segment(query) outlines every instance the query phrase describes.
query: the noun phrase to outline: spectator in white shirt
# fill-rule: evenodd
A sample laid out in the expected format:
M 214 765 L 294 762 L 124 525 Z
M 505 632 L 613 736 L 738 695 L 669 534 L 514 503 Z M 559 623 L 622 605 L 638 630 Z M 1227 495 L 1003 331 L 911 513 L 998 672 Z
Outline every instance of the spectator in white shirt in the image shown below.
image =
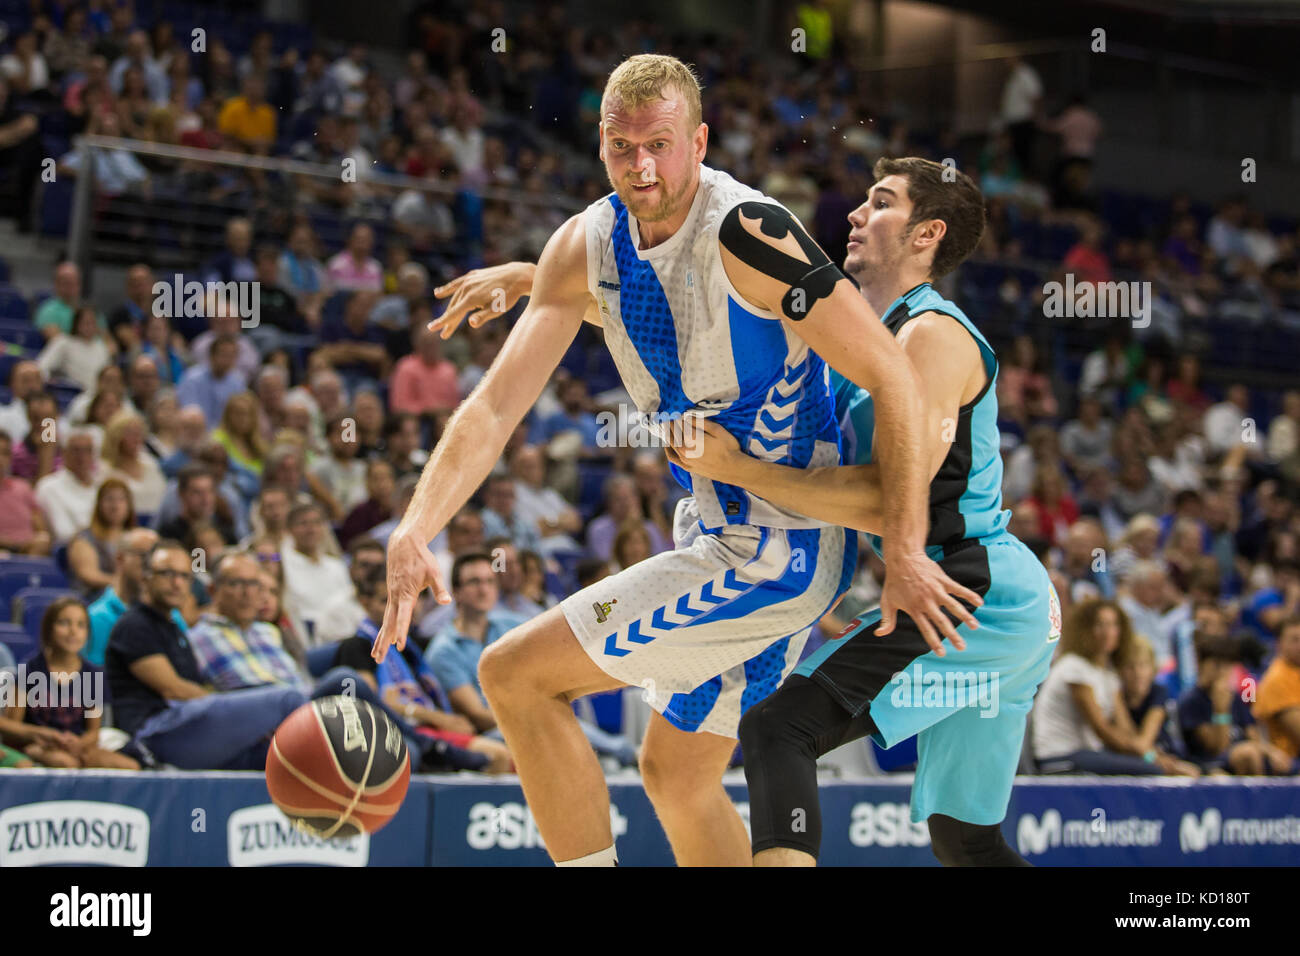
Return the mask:
M 1058 654 L 1036 696 L 1031 719 L 1033 752 L 1041 771 L 1147 775 L 1171 774 L 1199 776 L 1197 767 L 1146 744 L 1132 719 L 1122 693 L 1122 682 L 1113 662 L 1126 658 L 1134 640 L 1134 629 L 1114 602 L 1094 598 L 1074 606 L 1064 622 Z
M 1210 407 L 1204 416 L 1204 432 L 1212 455 L 1220 455 L 1246 443 L 1247 430 L 1245 424 L 1249 402 L 1249 392 L 1243 384 L 1233 384 L 1227 390 L 1225 400 Z
M 8 385 L 13 398 L 7 405 L 0 405 L 0 430 L 7 432 L 15 443 L 20 442 L 27 437 L 30 425 L 26 404 L 27 398 L 41 392 L 44 387 L 44 378 L 39 363 L 31 360 L 25 360 L 15 363 L 11 370 Z
M 1014 55 L 1008 59 L 1009 73 L 1002 91 L 1000 117 L 1002 123 L 1011 136 L 1014 151 L 1022 173 L 1028 174 L 1031 169 L 1034 137 L 1036 130 L 1036 122 L 1043 93 L 1042 83 L 1037 72 L 1018 55 Z
M 42 374 L 47 378 L 60 377 L 74 382 L 84 390 L 93 389 L 96 385 L 99 374 L 112 360 L 113 353 L 104 334 L 100 331 L 96 310 L 91 305 L 80 305 L 74 314 L 71 335 L 58 335 L 48 342 L 37 358 Z
M 144 516 L 157 516 L 168 483 L 159 463 L 145 446 L 147 428 L 143 417 L 137 413 L 122 410 L 112 417 L 105 430 L 102 452 L 105 469 L 103 477 L 115 477 L 121 479 L 130 489 L 137 514 Z
M 332 415 L 326 426 L 326 438 L 330 451 L 329 455 L 320 458 L 309 466 L 309 472 L 317 478 L 345 514 L 367 499 L 368 494 L 366 484 L 367 462 L 358 456 L 359 444 L 357 438 L 355 420 L 345 411 Z
M 64 543 L 89 526 L 93 511 L 100 477 L 97 473 L 98 451 L 95 433 L 86 427 L 61 430 L 63 467 L 41 479 L 35 486 L 36 498 L 48 518 L 55 543 Z
M 324 552 L 326 525 L 320 505 L 312 503 L 295 506 L 290 512 L 287 525 L 294 545 L 281 555 L 284 578 L 284 604 L 287 611 L 303 622 L 307 644 L 312 647 L 341 640 L 354 635 L 365 614 L 357 600 L 353 583 L 343 559 Z

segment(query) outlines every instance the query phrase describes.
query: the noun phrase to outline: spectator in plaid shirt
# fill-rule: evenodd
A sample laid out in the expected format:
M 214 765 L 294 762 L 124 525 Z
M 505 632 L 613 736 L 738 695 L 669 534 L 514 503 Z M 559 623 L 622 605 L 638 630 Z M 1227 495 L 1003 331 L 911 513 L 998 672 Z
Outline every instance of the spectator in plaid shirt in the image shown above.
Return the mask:
M 204 614 L 188 635 L 203 680 L 221 692 L 278 684 L 294 686 L 313 699 L 343 694 L 364 700 L 383 711 L 402 731 L 417 769 L 446 769 L 445 743 L 418 734 L 382 702 L 373 688 L 351 667 L 335 667 L 315 682 L 301 670 L 283 643 L 277 626 L 257 619 L 262 603 L 264 584 L 258 560 L 251 554 L 238 552 L 226 555 L 217 566 L 214 579 L 212 612 Z

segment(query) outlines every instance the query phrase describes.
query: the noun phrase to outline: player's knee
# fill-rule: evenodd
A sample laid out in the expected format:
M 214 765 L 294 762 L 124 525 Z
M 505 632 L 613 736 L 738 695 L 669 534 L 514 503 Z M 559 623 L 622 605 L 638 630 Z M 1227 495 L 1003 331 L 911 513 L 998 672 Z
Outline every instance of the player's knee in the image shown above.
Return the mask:
M 805 738 L 798 725 L 787 719 L 786 699 L 777 692 L 749 708 L 742 717 L 739 728 L 739 740 L 746 756 L 755 756 L 784 748 L 815 756 L 813 741 Z
M 927 821 L 930 833 L 932 851 L 941 864 L 946 867 L 997 866 L 1025 866 L 1030 865 L 1007 844 L 1000 827 L 972 824 L 941 814 L 932 814 Z
M 716 797 L 716 792 L 722 789 L 721 771 L 664 751 L 651 744 L 642 749 L 638 761 L 644 787 L 651 799 L 661 811 L 666 806 L 681 806 L 706 802 Z
M 479 682 L 486 696 L 515 694 L 525 689 L 530 683 L 530 676 L 533 670 L 528 664 L 528 653 L 527 642 L 520 640 L 517 632 L 512 632 L 485 648 L 479 659 L 478 668 Z

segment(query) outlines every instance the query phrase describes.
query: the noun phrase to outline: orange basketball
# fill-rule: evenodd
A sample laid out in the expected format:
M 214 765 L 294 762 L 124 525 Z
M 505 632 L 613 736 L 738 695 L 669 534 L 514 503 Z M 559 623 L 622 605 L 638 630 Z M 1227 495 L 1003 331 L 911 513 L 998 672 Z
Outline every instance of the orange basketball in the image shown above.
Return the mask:
M 343 695 L 314 700 L 297 709 L 277 728 L 269 750 L 266 769 L 267 786 L 274 803 L 298 825 L 323 838 L 344 837 L 379 830 L 398 811 L 409 785 L 410 767 L 406 745 L 399 729 L 383 712 L 363 701 Z

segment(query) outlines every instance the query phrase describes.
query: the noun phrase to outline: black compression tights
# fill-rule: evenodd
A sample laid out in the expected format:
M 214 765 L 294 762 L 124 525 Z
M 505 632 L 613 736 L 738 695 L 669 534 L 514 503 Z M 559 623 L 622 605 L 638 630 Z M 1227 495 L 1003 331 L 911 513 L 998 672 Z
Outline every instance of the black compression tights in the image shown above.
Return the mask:
M 822 832 L 816 772 L 816 759 L 843 744 L 877 732 L 867 710 L 855 718 L 818 683 L 794 674 L 772 695 L 749 709 L 741 721 L 739 733 L 750 800 L 750 818 L 754 853 L 780 846 L 799 850 L 817 858 Z M 1000 827 L 975 825 L 936 813 L 928 818 L 933 852 L 944 866 L 1029 866 L 1004 840 Z

